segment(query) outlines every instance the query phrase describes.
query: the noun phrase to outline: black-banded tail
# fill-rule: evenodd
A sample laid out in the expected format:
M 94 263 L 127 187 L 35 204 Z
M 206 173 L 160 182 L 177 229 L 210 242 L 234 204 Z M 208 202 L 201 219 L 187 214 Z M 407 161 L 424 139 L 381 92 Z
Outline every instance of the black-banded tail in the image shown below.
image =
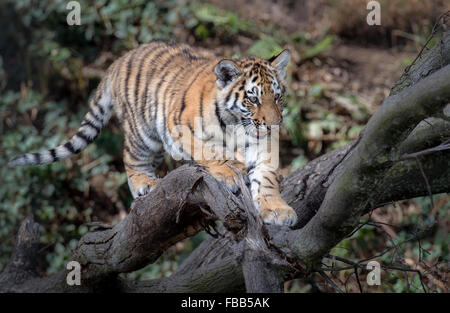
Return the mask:
M 111 117 L 113 102 L 110 88 L 106 77 L 100 84 L 93 98 L 90 103 L 90 107 L 89 111 L 85 116 L 80 127 L 75 135 L 68 141 L 64 144 L 52 149 L 46 151 L 34 153 L 29 153 L 18 156 L 12 159 L 8 164 L 10 166 L 36 165 L 41 164 L 46 164 L 65 159 L 84 150 L 88 145 L 94 141 L 99 134 L 101 130 L 107 123 Z

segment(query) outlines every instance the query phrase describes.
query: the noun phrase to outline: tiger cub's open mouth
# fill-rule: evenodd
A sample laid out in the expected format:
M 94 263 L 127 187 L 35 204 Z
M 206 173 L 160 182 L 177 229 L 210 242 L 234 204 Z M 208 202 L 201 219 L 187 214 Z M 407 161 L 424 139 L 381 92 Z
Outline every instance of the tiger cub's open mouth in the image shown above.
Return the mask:
M 254 128 L 248 133 L 253 137 L 259 139 L 266 137 L 270 132 L 270 130 L 266 129 L 260 129 Z

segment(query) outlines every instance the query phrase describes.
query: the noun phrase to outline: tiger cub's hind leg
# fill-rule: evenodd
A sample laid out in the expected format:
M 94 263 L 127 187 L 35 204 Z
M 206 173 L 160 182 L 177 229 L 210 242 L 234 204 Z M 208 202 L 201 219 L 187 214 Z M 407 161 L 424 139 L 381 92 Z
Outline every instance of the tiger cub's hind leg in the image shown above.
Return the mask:
M 123 151 L 125 168 L 127 174 L 130 190 L 134 198 L 145 195 L 150 192 L 156 187 L 158 180 L 156 173 L 155 174 L 156 169 L 161 163 L 163 159 L 163 152 L 162 150 L 150 155 L 144 157 L 134 153 L 127 147 Z

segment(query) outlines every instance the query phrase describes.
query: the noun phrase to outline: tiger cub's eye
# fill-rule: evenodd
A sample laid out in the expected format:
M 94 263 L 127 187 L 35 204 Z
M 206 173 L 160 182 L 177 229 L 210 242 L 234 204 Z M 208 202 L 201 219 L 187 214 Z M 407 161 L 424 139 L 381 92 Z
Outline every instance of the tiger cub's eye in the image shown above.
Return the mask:
M 248 98 L 251 103 L 255 105 L 258 105 L 259 102 L 258 97 L 251 96 Z

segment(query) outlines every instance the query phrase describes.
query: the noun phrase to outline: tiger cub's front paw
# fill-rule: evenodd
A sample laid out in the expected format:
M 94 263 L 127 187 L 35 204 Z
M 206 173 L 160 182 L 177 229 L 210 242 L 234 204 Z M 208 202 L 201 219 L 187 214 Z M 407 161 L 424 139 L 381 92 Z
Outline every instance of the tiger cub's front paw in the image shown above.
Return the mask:
M 142 186 L 138 188 L 136 192 L 137 192 L 137 196 L 143 196 L 151 192 L 154 188 L 154 186 L 152 185 L 145 185 L 147 186 Z
M 138 197 L 143 196 L 149 193 L 156 187 L 157 183 L 157 179 L 152 178 L 143 175 L 143 176 L 133 180 L 131 184 L 133 189 L 135 193 L 133 194 L 134 198 Z
M 279 225 L 292 226 L 296 224 L 297 220 L 297 216 L 294 210 L 280 198 L 274 201 L 263 201 L 259 209 L 259 213 L 265 224 L 272 224 Z
M 220 181 L 226 184 L 229 189 L 234 193 L 238 192 L 239 188 L 239 177 L 233 168 L 233 167 L 244 174 L 246 170 L 244 165 L 242 163 L 235 161 L 225 161 L 227 162 L 207 164 L 207 169 L 210 174 Z

